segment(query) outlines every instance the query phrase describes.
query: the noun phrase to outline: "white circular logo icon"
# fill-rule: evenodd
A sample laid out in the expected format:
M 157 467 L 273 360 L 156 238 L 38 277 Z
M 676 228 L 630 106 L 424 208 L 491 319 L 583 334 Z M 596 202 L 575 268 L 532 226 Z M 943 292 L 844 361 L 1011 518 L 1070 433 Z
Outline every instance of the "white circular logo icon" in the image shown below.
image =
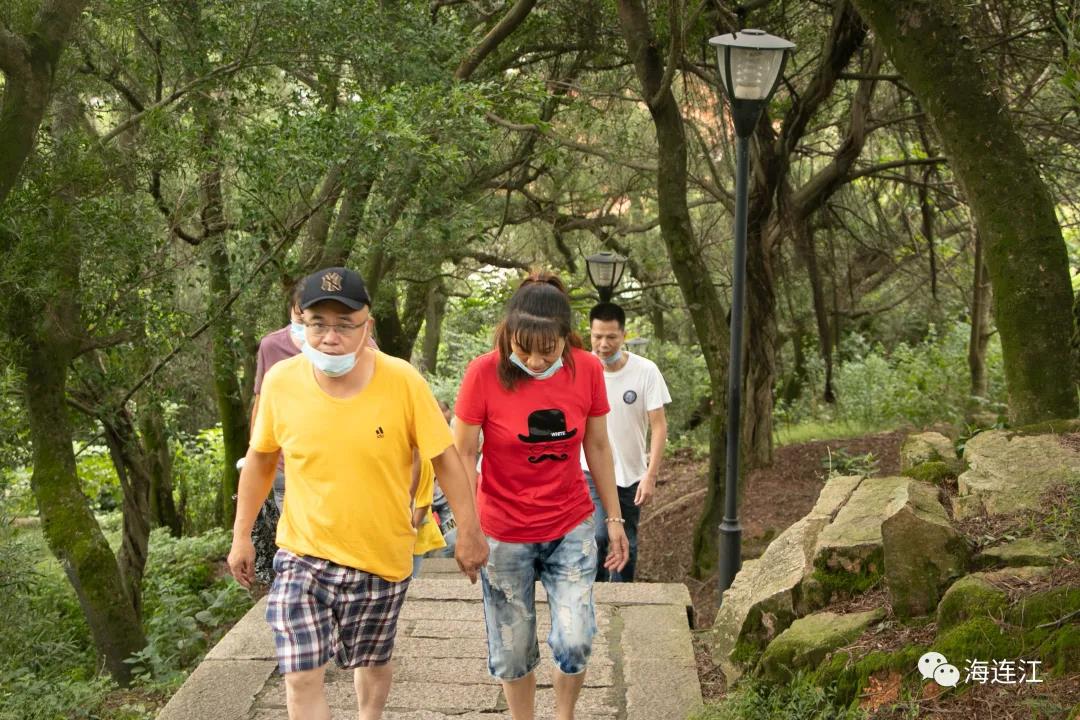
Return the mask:
M 930 651 L 921 656 L 918 662 L 918 669 L 923 678 L 929 680 L 935 678 L 935 671 L 939 666 L 946 665 L 948 661 L 941 653 Z
M 958 668 L 950 664 L 946 663 L 938 666 L 934 671 L 933 678 L 938 684 L 944 687 L 954 687 L 959 683 L 960 675 Z

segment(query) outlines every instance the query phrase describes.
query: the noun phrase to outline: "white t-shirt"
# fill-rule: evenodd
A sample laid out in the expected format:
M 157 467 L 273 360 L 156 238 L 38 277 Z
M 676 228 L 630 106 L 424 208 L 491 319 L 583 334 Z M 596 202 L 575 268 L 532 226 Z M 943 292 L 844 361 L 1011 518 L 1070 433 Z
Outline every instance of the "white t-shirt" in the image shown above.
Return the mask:
M 640 481 L 647 471 L 648 450 L 645 439 L 649 426 L 648 412 L 659 409 L 672 400 L 663 377 L 655 363 L 650 360 L 623 350 L 627 360 L 624 366 L 616 372 L 603 372 L 611 411 L 607 416 L 607 430 L 612 448 L 617 486 L 629 487 Z M 582 469 L 589 470 L 583 450 L 581 456 Z

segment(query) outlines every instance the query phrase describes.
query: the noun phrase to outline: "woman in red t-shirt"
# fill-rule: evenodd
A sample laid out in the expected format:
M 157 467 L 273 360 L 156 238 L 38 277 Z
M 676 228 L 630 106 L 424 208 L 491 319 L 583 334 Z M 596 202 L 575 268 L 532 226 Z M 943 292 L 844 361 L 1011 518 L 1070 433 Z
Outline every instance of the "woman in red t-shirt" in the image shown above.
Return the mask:
M 628 560 L 628 544 L 619 507 L 605 417 L 609 410 L 602 365 L 596 357 L 582 349 L 581 339 L 571 330 L 571 306 L 563 284 L 554 274 L 534 273 L 516 290 L 495 333 L 495 350 L 472 361 L 467 370 L 456 403 L 455 444 L 477 486 L 480 521 L 490 545 L 489 561 L 482 574 L 490 673 L 501 681 L 513 718 L 533 718 L 536 681 L 534 671 L 539 662 L 534 591 L 537 575 L 547 591 L 552 627 L 548 639 L 557 667 L 554 680 L 557 718 L 572 718 L 596 630 L 592 593 L 597 563 L 593 509 L 579 461 L 575 462 L 583 447 L 609 524 L 609 554 L 602 562 L 609 570 L 621 570 Z M 474 475 L 479 431 L 485 436 L 479 479 Z

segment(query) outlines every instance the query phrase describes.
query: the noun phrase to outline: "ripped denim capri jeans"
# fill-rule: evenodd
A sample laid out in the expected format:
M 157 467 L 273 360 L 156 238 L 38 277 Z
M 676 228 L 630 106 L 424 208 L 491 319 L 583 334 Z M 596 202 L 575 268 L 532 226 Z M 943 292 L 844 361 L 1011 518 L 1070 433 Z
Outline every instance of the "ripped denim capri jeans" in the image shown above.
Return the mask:
M 488 537 L 490 553 L 487 565 L 481 571 L 488 650 L 488 665 L 491 675 L 503 681 L 514 681 L 527 675 L 539 665 L 535 596 L 535 582 L 538 577 L 547 592 L 551 623 L 551 629 L 547 638 L 556 665 L 561 672 L 571 675 L 585 671 L 591 653 L 596 627 L 592 590 L 596 573 L 597 559 L 594 519 L 591 515 L 561 539 L 540 543 L 508 543 Z

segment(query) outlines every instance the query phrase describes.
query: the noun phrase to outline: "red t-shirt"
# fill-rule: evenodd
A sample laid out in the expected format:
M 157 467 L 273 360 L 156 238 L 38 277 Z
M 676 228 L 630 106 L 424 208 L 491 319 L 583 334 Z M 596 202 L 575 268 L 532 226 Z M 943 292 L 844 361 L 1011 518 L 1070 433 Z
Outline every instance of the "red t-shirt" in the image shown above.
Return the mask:
M 607 414 L 609 410 L 602 364 L 593 354 L 574 348 L 571 352 L 574 368 L 565 366 L 547 380 L 523 379 L 510 392 L 500 384 L 497 372 L 498 350 L 474 359 L 468 367 L 455 405 L 455 414 L 466 423 L 481 426 L 484 437 L 482 462 L 478 491 L 478 508 L 483 532 L 503 542 L 528 543 L 548 542 L 562 537 L 593 513 L 593 506 L 578 458 L 588 418 Z

